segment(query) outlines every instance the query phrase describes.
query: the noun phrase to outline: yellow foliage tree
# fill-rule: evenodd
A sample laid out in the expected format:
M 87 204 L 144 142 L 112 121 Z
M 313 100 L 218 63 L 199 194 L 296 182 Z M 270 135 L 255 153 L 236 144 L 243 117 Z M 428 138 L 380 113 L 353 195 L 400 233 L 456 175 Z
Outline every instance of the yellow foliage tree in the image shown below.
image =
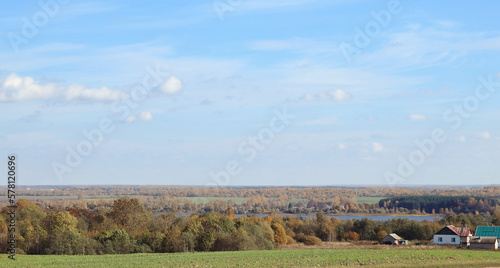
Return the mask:
M 286 232 L 284 228 L 281 224 L 277 223 L 273 223 L 271 226 L 274 232 L 274 236 L 275 244 L 279 246 L 281 245 L 285 245 L 287 242 L 287 236 Z

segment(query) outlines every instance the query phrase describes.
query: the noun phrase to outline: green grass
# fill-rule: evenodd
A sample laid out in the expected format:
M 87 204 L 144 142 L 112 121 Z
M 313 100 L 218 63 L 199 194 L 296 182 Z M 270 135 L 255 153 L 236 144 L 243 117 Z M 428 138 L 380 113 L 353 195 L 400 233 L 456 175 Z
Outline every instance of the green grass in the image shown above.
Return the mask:
M 406 249 L 338 249 L 334 250 L 280 250 L 258 251 L 222 252 L 192 253 L 112 255 L 82 256 L 28 256 L 24 255 L 18 256 L 16 261 L 9 260 L 5 254 L 0 257 L 0 267 L 311 267 L 315 266 L 326 267 L 358 266 L 375 267 L 473 267 L 500 266 L 500 252 L 447 249 L 432 249 L 428 250 Z
M 289 201 L 290 202 L 292 203 L 295 204 L 302 201 L 305 203 L 309 202 L 308 201 L 308 199 L 302 198 L 295 198 Z
M 363 203 L 374 204 L 378 203 L 381 199 L 384 199 L 388 197 L 357 197 L 357 203 Z
M 227 202 L 227 201 L 232 200 L 236 203 L 234 204 L 241 205 L 246 199 L 247 198 L 233 197 L 178 197 L 181 198 L 186 199 L 193 203 L 198 204 L 208 204 L 209 202 L 219 200 Z

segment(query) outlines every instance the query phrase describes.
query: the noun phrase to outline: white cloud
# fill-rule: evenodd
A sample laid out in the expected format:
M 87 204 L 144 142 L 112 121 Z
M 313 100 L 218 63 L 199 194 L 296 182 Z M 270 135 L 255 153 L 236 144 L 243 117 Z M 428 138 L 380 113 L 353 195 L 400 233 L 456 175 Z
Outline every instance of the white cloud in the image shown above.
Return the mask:
M 305 94 L 303 97 L 304 100 L 308 101 L 317 100 L 315 99 L 324 100 L 328 100 L 340 102 L 349 100 L 351 97 L 351 95 L 345 91 L 340 89 L 335 90 L 327 92 L 321 92 L 314 95 L 310 94 Z
M 141 121 L 152 121 L 153 119 L 152 113 L 150 112 L 142 112 L 141 111 L 140 116 Z
M 127 123 L 138 122 L 148 122 L 153 120 L 153 116 L 151 112 L 142 112 L 138 114 L 131 115 L 125 119 L 126 124 Z
M 348 93 L 340 89 L 338 89 L 330 93 L 331 95 L 335 101 L 343 101 L 348 100 L 352 97 Z
M 172 75 L 160 88 L 160 90 L 168 94 L 175 94 L 179 92 L 183 87 L 183 84 L 181 80 L 173 76 Z
M 19 102 L 33 100 L 61 99 L 70 101 L 75 100 L 111 101 L 118 100 L 128 95 L 127 93 L 117 90 L 112 90 L 106 87 L 96 88 L 87 88 L 81 85 L 75 84 L 66 87 L 53 83 L 39 83 L 29 76 L 23 77 L 13 73 L 4 79 L 3 83 L 0 84 L 0 102 Z
M 462 142 L 462 143 L 466 141 L 466 138 L 463 136 L 461 136 L 456 139 L 461 142 Z
M 338 149 L 342 150 L 346 148 L 346 145 L 342 143 L 339 143 L 338 145 Z
M 488 132 L 479 132 L 481 133 L 477 133 L 477 136 L 480 138 L 487 140 L 491 138 L 491 134 Z
M 383 152 L 384 150 L 384 148 L 382 144 L 375 142 L 373 142 L 372 145 L 372 149 L 374 153 Z
M 74 84 L 69 86 L 64 92 L 63 94 L 67 100 L 82 99 L 88 100 L 103 101 L 111 101 L 118 100 L 128 95 L 124 92 L 116 90 L 112 90 L 106 87 L 101 87 L 100 89 L 90 88 L 86 88 L 83 86 Z
M 51 83 L 43 85 L 36 83 L 33 78 L 29 77 L 21 77 L 15 74 L 10 74 L 4 81 L 0 88 L 0 101 L 21 101 L 35 99 L 48 99 L 53 97 L 57 95 L 58 91 L 56 84 Z
M 413 114 L 409 116 L 410 120 L 417 121 L 423 121 L 427 119 L 425 115 L 415 114 Z

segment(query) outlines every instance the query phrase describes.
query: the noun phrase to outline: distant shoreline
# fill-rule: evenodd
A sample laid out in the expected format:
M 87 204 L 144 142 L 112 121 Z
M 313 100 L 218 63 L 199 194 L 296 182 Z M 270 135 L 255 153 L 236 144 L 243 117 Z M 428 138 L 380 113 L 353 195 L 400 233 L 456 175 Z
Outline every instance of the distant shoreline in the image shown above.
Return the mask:
M 409 217 L 407 216 L 416 217 L 433 217 L 431 216 L 439 217 L 443 217 L 446 215 L 436 214 L 419 215 L 411 214 L 386 214 L 388 213 L 383 214 L 379 214 L 359 213 L 348 213 L 346 214 L 328 214 L 329 216 L 333 216 L 337 215 L 340 216 L 386 216 L 395 217 L 400 216 Z
M 332 214 L 326 214 L 326 213 L 323 215 L 328 216 L 334 216 L 332 217 L 339 216 L 364 216 L 373 217 L 377 216 L 384 217 L 400 217 L 398 216 L 405 217 L 434 217 L 432 216 L 439 217 L 443 217 L 446 215 L 438 214 L 417 215 L 411 214 L 390 214 L 386 213 L 382 214 L 357 213 Z M 291 213 L 278 213 L 279 215 L 290 216 L 296 215 L 309 216 L 314 216 L 317 214 L 315 213 L 310 214 L 302 213 L 293 214 Z M 269 213 L 244 213 L 242 214 L 251 215 L 263 215 L 273 213 L 271 212 Z

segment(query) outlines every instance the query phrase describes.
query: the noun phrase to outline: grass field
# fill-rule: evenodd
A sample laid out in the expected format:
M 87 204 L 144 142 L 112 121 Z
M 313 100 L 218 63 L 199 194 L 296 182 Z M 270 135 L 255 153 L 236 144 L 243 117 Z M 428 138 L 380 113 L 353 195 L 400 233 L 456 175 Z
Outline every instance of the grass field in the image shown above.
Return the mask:
M 16 262 L 9 259 L 3 254 L 0 259 L 0 267 L 315 267 L 332 267 L 355 266 L 382 267 L 491 267 L 500 266 L 500 252 L 488 251 L 480 251 L 449 249 L 394 249 L 347 249 L 325 250 L 281 250 L 225 252 L 189 253 L 161 254 L 102 255 L 94 256 L 17 256 Z
M 357 203 L 366 203 L 373 204 L 378 203 L 381 199 L 388 198 L 386 197 L 358 197 L 357 199 Z

